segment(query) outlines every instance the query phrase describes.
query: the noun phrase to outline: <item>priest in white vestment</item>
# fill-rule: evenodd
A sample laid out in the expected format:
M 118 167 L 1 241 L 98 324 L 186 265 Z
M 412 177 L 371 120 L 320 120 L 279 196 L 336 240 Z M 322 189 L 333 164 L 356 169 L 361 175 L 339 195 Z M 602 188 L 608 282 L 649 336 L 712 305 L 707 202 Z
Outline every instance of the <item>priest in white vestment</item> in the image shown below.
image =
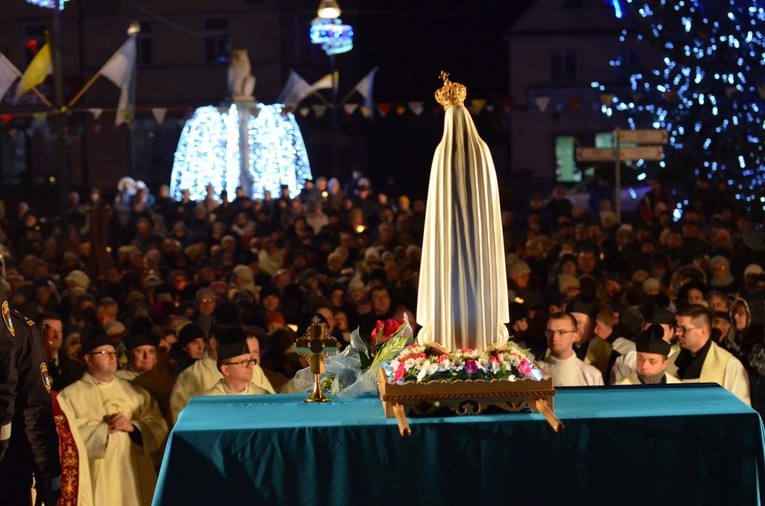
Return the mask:
M 252 383 L 253 369 L 258 360 L 252 357 L 247 341 L 238 341 L 230 344 L 218 347 L 218 357 L 217 366 L 223 377 L 210 389 L 202 395 L 211 396 L 269 394 L 266 390 Z
M 577 357 L 573 349 L 574 342 L 577 337 L 577 321 L 570 313 L 558 312 L 550 316 L 545 333 L 548 343 L 549 355 L 540 365 L 547 374 L 551 376 L 555 387 L 604 385 L 602 375 L 598 369 L 591 365 L 587 364 Z
M 447 349 L 470 348 L 482 349 L 495 342 L 506 343 L 509 334 L 505 324 L 509 322 L 508 293 L 498 186 L 494 164 L 488 147 L 478 134 L 469 111 L 464 106 L 466 87 L 448 80 L 448 74 L 441 72 L 444 86 L 436 92 L 436 98 L 446 110 L 443 137 L 435 152 L 431 169 L 424 232 L 416 317 L 422 327 L 418 336 L 419 343 L 437 342 Z
M 83 341 L 82 352 L 88 369 L 81 379 L 61 391 L 57 397 L 66 414 L 71 414 L 69 421 L 72 430 L 77 430 L 84 444 L 84 450 L 80 457 L 88 459 L 91 481 L 92 503 L 96 505 L 123 506 L 138 506 L 151 504 L 157 477 L 151 454 L 161 447 L 168 433 L 167 425 L 159 411 L 157 405 L 148 392 L 116 377 L 117 362 L 115 349 L 109 337 L 100 330 Z
M 711 338 L 711 313 L 705 306 L 697 305 L 692 305 L 680 311 L 676 315 L 678 343 L 682 349 L 675 360 L 678 376 L 684 383 L 717 383 L 737 396 L 742 401 L 751 407 L 750 392 L 748 374 L 740 361 L 729 352 L 716 344 Z
M 218 336 L 222 331 L 216 331 L 215 335 L 211 336 L 208 342 L 208 349 L 203 357 L 181 372 L 177 379 L 170 397 L 170 406 L 172 419 L 175 424 L 180 413 L 188 403 L 191 397 L 204 394 L 223 378 L 217 366 L 218 355 L 217 350 L 219 339 L 230 342 L 240 339 L 224 335 Z M 253 368 L 253 376 L 251 382 L 269 393 L 276 393 L 258 363 Z M 242 335 L 241 340 L 247 340 L 244 331 L 238 326 L 238 332 Z M 236 332 L 230 328 L 230 332 Z

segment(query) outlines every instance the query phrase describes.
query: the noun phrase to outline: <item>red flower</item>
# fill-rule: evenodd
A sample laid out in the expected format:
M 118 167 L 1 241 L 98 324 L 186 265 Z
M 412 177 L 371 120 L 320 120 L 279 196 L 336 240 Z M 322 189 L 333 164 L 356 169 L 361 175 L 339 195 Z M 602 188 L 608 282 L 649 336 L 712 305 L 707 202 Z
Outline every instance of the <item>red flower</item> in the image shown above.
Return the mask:
M 383 321 L 377 320 L 374 328 L 371 333 L 371 343 L 373 347 L 380 345 L 388 341 L 404 323 L 403 319 L 391 318 Z
M 399 381 L 403 379 L 405 375 L 406 372 L 404 364 L 400 361 L 396 370 L 394 377 L 394 381 Z

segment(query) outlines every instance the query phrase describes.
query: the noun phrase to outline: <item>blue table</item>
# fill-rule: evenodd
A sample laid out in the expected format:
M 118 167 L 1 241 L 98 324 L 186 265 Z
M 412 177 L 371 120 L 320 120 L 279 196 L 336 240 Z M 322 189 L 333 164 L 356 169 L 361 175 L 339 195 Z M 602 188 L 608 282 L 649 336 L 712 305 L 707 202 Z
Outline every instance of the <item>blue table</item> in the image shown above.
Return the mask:
M 758 504 L 762 502 L 764 477 L 763 428 L 759 415 L 721 387 L 710 385 L 674 385 L 650 387 L 614 387 L 559 389 L 555 397 L 555 412 L 567 427 L 562 434 L 553 433 L 540 414 L 507 413 L 461 417 L 410 418 L 412 437 L 400 438 L 395 419 L 384 419 L 380 399 L 370 397 L 321 405 L 301 403 L 305 395 L 285 395 L 193 398 L 170 435 L 153 505 L 396 505 L 547 504 L 712 504 Z

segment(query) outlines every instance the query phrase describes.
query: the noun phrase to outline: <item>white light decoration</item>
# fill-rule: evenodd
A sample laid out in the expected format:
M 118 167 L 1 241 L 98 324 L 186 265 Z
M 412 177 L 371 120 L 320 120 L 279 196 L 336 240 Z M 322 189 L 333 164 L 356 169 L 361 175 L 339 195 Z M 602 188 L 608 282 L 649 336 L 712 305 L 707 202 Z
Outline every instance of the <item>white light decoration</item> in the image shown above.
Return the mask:
M 40 7 L 53 9 L 57 8 L 60 10 L 64 10 L 64 5 L 67 0 L 26 0 L 27 3 L 35 5 Z
M 232 200 L 237 186 L 242 186 L 246 193 L 253 198 L 262 198 L 265 191 L 270 191 L 272 195 L 278 196 L 281 185 L 288 185 L 290 196 L 296 197 L 304 185 L 305 180 L 312 178 L 308 157 L 300 130 L 293 114 L 284 111 L 284 106 L 280 104 L 256 104 L 245 107 L 230 106 L 227 110 L 209 106 L 198 108 L 184 126 L 175 155 L 171 178 L 171 195 L 175 198 L 180 198 L 181 189 L 188 189 L 193 200 L 202 200 L 206 194 L 205 187 L 211 183 L 217 196 L 224 189 Z M 246 132 L 246 139 L 240 139 L 240 131 Z M 242 163 L 242 156 L 247 156 L 246 163 Z

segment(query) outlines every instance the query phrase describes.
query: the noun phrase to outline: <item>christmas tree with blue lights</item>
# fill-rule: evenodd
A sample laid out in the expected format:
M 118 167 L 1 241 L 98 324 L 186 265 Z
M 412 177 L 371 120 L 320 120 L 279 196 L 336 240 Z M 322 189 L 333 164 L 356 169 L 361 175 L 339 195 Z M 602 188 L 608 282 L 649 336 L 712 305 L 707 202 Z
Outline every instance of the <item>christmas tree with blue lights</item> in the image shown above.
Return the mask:
M 755 0 L 613 0 L 614 11 L 618 17 L 625 16 L 632 26 L 622 32 L 622 43 L 633 43 L 632 38 L 652 44 L 662 53 L 659 63 L 649 70 L 632 70 L 629 79 L 629 93 L 618 94 L 613 103 L 603 107 L 605 114 L 624 114 L 631 128 L 648 123 L 653 127 L 667 129 L 670 138 L 661 167 L 685 178 L 706 177 L 725 180 L 741 211 L 761 211 L 765 204 L 765 52 L 765 1 Z M 592 84 L 605 92 L 611 90 L 598 83 Z

